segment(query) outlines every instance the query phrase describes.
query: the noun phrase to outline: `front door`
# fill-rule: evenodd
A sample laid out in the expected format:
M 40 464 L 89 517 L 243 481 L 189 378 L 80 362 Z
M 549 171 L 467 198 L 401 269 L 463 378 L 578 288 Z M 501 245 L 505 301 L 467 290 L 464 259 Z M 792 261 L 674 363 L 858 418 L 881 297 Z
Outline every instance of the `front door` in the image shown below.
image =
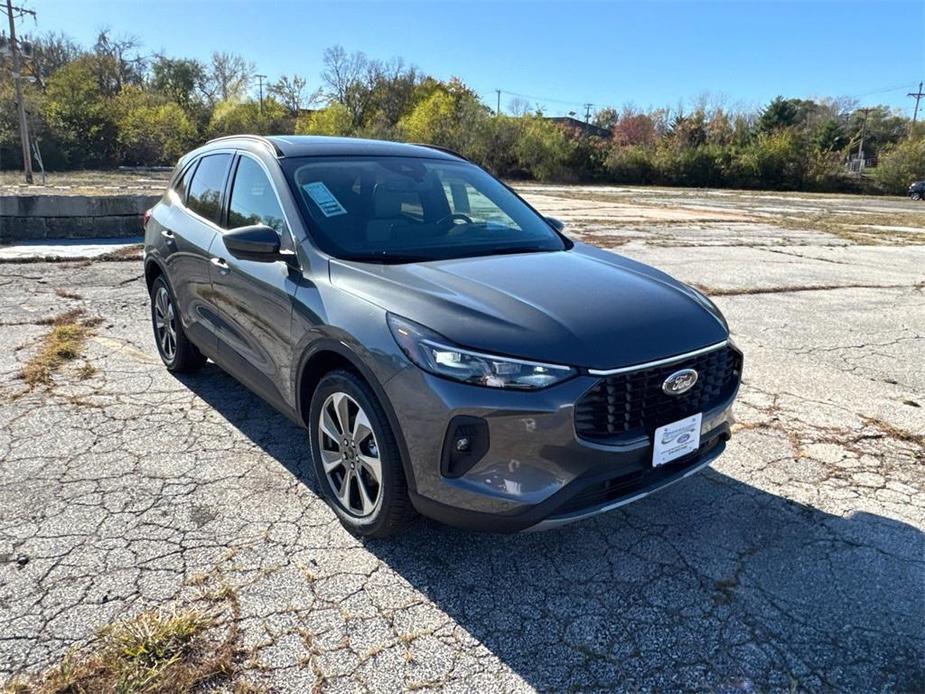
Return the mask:
M 291 408 L 294 404 L 288 387 L 290 366 L 293 354 L 290 329 L 293 298 L 297 287 L 298 271 L 284 261 L 264 262 L 237 259 L 230 254 L 220 234 L 212 248 L 212 279 L 215 292 L 215 304 L 220 314 L 219 339 L 219 353 L 223 363 L 263 396 Z M 290 232 L 273 186 L 261 164 L 248 155 L 241 155 L 237 160 L 228 198 L 226 228 L 231 229 L 256 224 L 264 224 L 275 229 L 281 235 L 281 246 L 285 249 L 292 249 Z

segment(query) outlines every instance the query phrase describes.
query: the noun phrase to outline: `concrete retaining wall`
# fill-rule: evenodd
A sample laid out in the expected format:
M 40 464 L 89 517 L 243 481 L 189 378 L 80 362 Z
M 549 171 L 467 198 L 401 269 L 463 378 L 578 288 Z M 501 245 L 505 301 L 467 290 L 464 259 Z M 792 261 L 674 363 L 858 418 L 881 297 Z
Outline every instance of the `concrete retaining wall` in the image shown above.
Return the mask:
M 72 196 L 63 195 L 30 195 L 26 196 L 0 196 L 0 243 L 54 239 L 110 238 L 141 236 L 143 213 L 157 202 L 159 195 Z

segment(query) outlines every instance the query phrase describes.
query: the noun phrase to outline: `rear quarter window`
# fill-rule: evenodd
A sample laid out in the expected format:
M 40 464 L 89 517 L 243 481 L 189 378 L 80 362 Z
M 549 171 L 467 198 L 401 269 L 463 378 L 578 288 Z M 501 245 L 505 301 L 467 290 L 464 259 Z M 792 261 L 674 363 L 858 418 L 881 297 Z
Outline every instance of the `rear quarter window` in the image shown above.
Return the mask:
M 197 165 L 199 161 L 196 161 L 187 166 L 180 176 L 176 180 L 173 185 L 172 188 L 180 200 L 185 202 L 186 198 L 186 193 L 189 187 L 190 182 Z

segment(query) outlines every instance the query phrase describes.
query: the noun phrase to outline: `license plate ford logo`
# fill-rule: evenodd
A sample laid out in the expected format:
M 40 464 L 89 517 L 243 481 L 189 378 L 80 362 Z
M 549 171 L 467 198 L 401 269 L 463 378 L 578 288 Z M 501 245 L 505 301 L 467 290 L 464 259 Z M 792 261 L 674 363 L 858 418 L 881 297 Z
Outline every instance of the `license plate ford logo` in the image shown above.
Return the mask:
M 669 395 L 681 395 L 689 391 L 696 383 L 698 379 L 698 372 L 693 369 L 684 369 L 676 372 L 667 377 L 662 385 L 663 392 Z

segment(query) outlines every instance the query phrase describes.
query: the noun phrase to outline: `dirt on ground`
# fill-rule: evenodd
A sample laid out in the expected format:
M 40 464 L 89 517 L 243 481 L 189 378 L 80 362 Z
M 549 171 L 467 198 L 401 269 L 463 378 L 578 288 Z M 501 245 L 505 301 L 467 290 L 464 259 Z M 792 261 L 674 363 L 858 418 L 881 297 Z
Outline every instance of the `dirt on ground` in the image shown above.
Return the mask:
M 171 173 L 170 169 L 138 169 L 134 170 L 123 170 L 51 172 L 47 174 L 44 184 L 40 172 L 34 173 L 34 184 L 26 185 L 21 172 L 0 171 L 0 197 L 7 195 L 84 195 L 98 196 L 133 194 L 158 194 L 164 191 Z

